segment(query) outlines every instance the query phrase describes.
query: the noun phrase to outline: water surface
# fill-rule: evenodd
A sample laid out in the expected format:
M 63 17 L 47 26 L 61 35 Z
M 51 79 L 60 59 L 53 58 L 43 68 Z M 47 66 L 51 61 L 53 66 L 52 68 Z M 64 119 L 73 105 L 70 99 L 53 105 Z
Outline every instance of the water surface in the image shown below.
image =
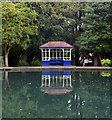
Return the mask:
M 2 86 L 2 117 L 5 118 L 110 118 L 110 81 L 112 78 L 112 73 L 110 72 L 79 72 L 74 71 L 50 72 L 46 72 L 42 71 L 44 72 L 6 72 L 1 75 L 3 75 Z

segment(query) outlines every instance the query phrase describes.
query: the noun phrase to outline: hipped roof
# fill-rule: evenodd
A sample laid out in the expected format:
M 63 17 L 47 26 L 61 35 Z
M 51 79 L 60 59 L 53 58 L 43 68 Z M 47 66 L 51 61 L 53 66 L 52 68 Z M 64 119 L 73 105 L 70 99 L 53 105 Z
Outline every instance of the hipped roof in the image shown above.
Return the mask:
M 67 48 L 65 47 L 69 48 L 73 48 L 73 46 L 63 41 L 53 41 L 46 43 L 40 46 L 40 48 L 64 48 L 62 47 Z

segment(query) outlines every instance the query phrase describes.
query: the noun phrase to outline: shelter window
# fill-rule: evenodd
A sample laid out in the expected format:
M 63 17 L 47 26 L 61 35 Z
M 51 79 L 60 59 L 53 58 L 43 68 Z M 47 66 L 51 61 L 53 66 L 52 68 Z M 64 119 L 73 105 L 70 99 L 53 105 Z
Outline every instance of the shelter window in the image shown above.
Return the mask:
M 71 60 L 71 56 L 70 53 L 71 55 L 71 50 L 69 49 L 64 49 L 64 60 Z
M 43 49 L 42 52 L 42 60 L 49 60 L 49 49 Z
M 63 59 L 63 53 L 62 49 L 51 49 L 50 52 L 50 58 L 53 59 Z

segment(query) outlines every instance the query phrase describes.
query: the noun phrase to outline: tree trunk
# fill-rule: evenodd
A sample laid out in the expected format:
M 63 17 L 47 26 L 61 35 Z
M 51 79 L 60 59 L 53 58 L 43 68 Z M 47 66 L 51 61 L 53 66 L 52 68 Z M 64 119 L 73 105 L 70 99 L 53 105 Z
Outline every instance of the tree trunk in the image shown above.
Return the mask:
M 101 60 L 102 60 L 100 55 L 99 53 L 99 57 L 101 65 L 103 66 Z
M 5 66 L 8 67 L 8 53 L 5 53 Z
M 96 52 L 94 55 L 94 66 L 98 66 L 98 54 Z
M 9 51 L 11 47 L 8 47 L 6 43 L 5 45 L 5 66 L 8 67 L 8 59 Z
M 75 46 L 75 65 L 78 66 L 80 65 L 79 58 L 79 47 L 77 46 Z
M 24 50 L 22 53 L 22 59 L 23 61 L 27 61 L 27 50 Z

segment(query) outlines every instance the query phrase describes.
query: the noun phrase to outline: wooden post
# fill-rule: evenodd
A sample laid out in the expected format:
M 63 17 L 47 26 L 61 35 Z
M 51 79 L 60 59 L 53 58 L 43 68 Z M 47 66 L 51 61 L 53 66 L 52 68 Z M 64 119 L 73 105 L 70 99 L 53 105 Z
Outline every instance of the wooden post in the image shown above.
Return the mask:
M 46 59 L 46 48 L 45 50 L 45 61 Z
M 43 59 L 43 49 L 41 49 L 42 55 L 42 61 Z
M 70 51 L 70 58 L 69 58 L 71 61 L 71 48 Z
M 59 57 L 61 60 L 61 49 L 59 49 Z
M 57 48 L 56 50 L 56 60 L 57 58 Z
M 63 61 L 64 59 L 64 49 L 62 49 L 63 51 Z
M 50 48 L 49 50 L 49 61 L 50 59 Z
M 54 59 L 54 49 L 52 49 L 52 59 Z

